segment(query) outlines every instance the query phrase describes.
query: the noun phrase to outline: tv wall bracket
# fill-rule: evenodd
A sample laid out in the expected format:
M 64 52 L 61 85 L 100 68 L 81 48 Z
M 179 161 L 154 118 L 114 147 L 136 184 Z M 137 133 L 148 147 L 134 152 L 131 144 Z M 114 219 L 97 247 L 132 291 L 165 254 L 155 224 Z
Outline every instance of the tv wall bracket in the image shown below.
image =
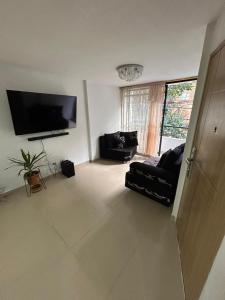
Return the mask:
M 69 132 L 63 132 L 59 133 L 52 134 L 37 136 L 33 137 L 29 137 L 28 140 L 29 141 L 33 141 L 45 139 L 57 137 L 62 136 L 69 135 Z

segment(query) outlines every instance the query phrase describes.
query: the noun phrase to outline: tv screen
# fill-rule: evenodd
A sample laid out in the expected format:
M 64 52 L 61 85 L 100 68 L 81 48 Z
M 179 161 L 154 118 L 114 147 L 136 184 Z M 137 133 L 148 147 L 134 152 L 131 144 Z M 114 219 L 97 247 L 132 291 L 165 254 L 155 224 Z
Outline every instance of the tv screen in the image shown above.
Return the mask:
M 77 97 L 73 96 L 59 95 L 19 91 L 7 90 L 7 94 L 9 102 L 15 133 L 16 135 L 20 135 L 34 133 L 64 129 L 73 128 L 76 124 L 76 111 Z

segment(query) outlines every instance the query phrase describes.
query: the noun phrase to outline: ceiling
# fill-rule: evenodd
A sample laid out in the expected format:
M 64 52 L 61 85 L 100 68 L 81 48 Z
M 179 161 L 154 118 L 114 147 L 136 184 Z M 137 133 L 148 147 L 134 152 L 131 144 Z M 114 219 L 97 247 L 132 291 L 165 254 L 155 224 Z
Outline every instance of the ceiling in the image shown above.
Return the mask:
M 144 72 L 142 78 L 137 82 L 153 81 L 197 75 L 203 43 L 206 25 L 216 17 L 224 4 L 223 0 L 102 0 L 22 0 L 18 1 L 12 0 L 0 0 L 0 61 L 6 63 L 29 67 L 42 71 L 58 73 L 105 84 L 116 85 L 124 85 L 123 81 L 119 80 L 115 69 L 118 65 L 126 63 L 138 63 L 144 65 Z

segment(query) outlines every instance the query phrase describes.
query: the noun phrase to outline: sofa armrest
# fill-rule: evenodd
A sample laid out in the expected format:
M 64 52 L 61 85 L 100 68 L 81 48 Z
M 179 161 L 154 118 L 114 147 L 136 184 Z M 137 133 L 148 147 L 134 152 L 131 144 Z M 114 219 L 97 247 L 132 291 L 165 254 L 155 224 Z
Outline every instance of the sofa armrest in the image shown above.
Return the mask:
M 107 148 L 105 138 L 104 136 L 100 136 L 99 139 L 99 145 L 100 157 L 104 157 L 105 156 L 107 152 Z
M 175 184 L 177 180 L 177 177 L 171 172 L 167 170 L 157 167 L 143 163 L 138 162 L 134 162 L 130 164 L 130 172 L 134 173 L 142 174 L 145 176 L 150 176 L 154 177 L 167 181 L 168 183 Z

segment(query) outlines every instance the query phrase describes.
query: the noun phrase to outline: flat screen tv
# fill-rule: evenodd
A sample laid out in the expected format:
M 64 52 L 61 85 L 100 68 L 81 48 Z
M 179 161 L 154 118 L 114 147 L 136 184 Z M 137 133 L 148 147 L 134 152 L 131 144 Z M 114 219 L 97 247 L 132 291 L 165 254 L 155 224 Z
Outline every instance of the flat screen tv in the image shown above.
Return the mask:
M 7 94 L 8 98 L 13 122 L 15 133 L 16 135 L 20 135 L 34 133 L 64 129 L 72 128 L 76 126 L 77 96 L 72 96 L 49 94 L 29 92 L 18 91 L 12 90 L 7 90 Z

